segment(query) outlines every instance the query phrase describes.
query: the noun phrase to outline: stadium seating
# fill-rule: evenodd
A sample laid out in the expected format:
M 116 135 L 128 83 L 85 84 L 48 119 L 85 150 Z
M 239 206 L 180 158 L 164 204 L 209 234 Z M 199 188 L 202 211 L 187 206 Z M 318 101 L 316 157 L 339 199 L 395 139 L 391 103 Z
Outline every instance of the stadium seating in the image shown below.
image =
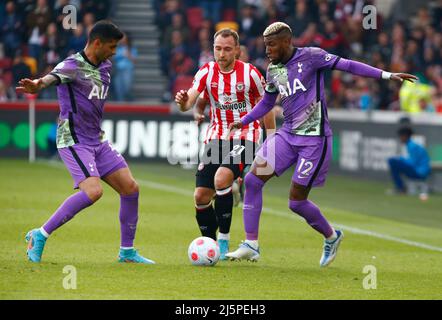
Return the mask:
M 202 23 L 203 19 L 203 10 L 199 7 L 190 7 L 192 8 L 188 8 L 186 12 L 187 22 L 190 29 L 193 37 L 196 35 Z

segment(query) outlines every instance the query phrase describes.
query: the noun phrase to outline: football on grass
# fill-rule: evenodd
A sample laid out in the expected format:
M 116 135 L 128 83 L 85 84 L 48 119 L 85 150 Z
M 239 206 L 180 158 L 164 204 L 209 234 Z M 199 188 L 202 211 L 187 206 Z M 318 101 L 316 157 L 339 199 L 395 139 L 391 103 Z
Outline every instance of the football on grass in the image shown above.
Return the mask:
M 207 237 L 199 237 L 194 239 L 189 246 L 188 251 L 188 255 L 189 259 L 193 265 L 202 266 L 214 266 L 218 262 L 220 255 L 220 250 L 217 242 L 211 238 Z

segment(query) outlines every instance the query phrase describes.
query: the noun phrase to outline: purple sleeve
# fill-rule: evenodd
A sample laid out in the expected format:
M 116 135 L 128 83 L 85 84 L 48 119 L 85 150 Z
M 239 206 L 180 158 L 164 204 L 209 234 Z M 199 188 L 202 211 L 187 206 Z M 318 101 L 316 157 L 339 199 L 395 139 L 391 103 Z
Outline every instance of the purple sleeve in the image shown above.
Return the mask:
M 58 64 L 50 73 L 52 75 L 56 77 L 58 82 L 58 84 L 62 84 L 66 83 L 71 82 L 75 79 L 77 71 L 77 62 L 73 56 L 70 56 L 63 61 Z
M 380 79 L 381 79 L 382 75 L 382 70 L 368 65 L 360 62 L 341 58 L 336 64 L 334 68 L 337 70 L 348 72 L 356 75 L 373 78 Z
M 311 58 L 313 62 L 315 67 L 318 69 L 333 69 L 340 57 L 337 56 L 317 47 L 309 47 L 308 49 L 309 49 L 311 54 Z
M 241 120 L 242 125 L 244 126 L 248 124 L 261 118 L 269 112 L 271 111 L 276 101 L 276 99 L 278 95 L 265 92 L 263 97 L 257 105 L 253 108 L 251 112 L 244 116 Z

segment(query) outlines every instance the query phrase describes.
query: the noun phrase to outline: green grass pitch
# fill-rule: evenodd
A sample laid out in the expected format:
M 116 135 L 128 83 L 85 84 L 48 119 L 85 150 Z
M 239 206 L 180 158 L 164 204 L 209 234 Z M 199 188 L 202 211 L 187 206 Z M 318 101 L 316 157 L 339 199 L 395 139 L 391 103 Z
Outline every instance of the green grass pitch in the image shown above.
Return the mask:
M 36 264 L 27 261 L 24 234 L 32 228 L 41 226 L 66 197 L 72 193 L 72 180 L 63 165 L 40 162 L 32 164 L 19 160 L 0 160 L 0 299 L 442 299 L 442 196 L 432 196 L 426 203 L 412 197 L 388 197 L 384 195 L 385 184 L 335 176 L 330 176 L 325 187 L 311 191 L 311 199 L 317 203 L 332 223 L 344 229 L 345 237 L 336 260 L 329 268 L 319 269 L 319 260 L 322 250 L 322 238 L 303 221 L 289 212 L 287 198 L 291 173 L 268 183 L 264 190 L 264 211 L 261 219 L 260 230 L 261 260 L 257 263 L 220 261 L 215 267 L 193 267 L 188 261 L 187 248 L 192 239 L 199 236 L 193 206 L 194 171 L 166 165 L 152 164 L 132 164 L 131 168 L 140 185 L 140 216 L 135 246 L 142 254 L 156 261 L 153 266 L 116 263 L 119 245 L 119 196 L 107 186 L 100 201 L 79 214 L 71 221 L 55 232 L 47 242 L 42 263 Z M 241 208 L 235 208 L 231 236 L 231 249 L 235 248 L 244 237 Z M 63 286 L 63 267 L 73 265 L 77 271 L 77 290 L 66 290 Z M 367 264 L 376 267 L 376 289 L 363 289 L 364 274 L 362 270 Z

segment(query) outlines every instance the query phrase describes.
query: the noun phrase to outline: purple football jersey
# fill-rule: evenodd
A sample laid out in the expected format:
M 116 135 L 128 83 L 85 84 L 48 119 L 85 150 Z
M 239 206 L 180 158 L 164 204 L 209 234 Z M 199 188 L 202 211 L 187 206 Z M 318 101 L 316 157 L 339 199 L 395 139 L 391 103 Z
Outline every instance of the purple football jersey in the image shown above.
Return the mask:
M 54 75 L 58 80 L 57 92 L 60 108 L 59 123 L 57 131 L 57 148 L 69 147 L 77 143 L 89 145 L 98 145 L 103 139 L 103 133 L 101 129 L 101 124 L 104 106 L 110 85 L 110 76 L 112 64 L 108 59 L 97 66 L 90 62 L 83 51 L 70 56 L 56 66 L 50 74 Z
M 286 64 L 274 64 L 270 63 L 267 72 L 267 80 L 266 91 L 270 93 L 280 93 L 284 117 L 284 129 L 296 135 L 305 136 L 330 136 L 332 133 L 327 115 L 324 87 L 324 81 L 323 74 L 326 69 L 333 69 L 340 58 L 319 48 L 311 47 L 296 48 L 294 54 Z

